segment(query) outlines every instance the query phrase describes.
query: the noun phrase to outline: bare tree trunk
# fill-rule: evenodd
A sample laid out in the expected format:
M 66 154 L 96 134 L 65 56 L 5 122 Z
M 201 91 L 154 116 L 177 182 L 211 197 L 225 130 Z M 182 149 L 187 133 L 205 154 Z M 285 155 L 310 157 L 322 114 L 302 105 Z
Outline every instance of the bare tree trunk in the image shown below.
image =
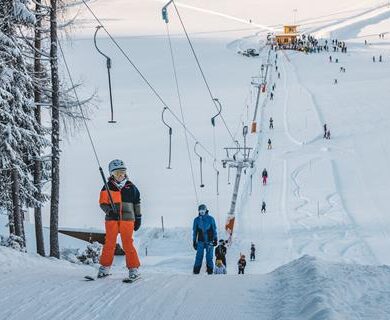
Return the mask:
M 41 108 L 42 94 L 41 96 L 42 85 L 41 81 L 42 75 L 41 55 L 40 52 L 42 47 L 41 42 L 42 13 L 41 6 L 41 0 L 35 0 L 36 6 L 36 10 L 35 41 L 34 45 L 35 49 L 34 62 L 35 88 L 34 86 L 34 97 L 36 105 L 35 113 L 35 117 L 38 123 L 41 124 Z M 41 255 L 41 256 L 45 256 L 44 242 L 42 222 L 42 210 L 41 206 L 34 207 L 34 213 L 35 229 L 37 253 Z M 34 183 L 37 189 L 37 199 L 42 199 L 41 185 L 42 179 L 42 169 L 40 160 L 36 160 L 34 166 Z
M 57 0 L 51 0 L 50 29 L 51 42 L 50 53 L 51 74 L 52 88 L 52 131 L 51 135 L 52 149 L 52 175 L 51 196 L 50 219 L 50 256 L 58 258 L 60 257 L 59 251 L 58 230 L 59 206 L 59 192 L 60 176 L 59 172 L 60 154 L 59 141 L 60 143 L 59 116 L 59 85 L 58 66 L 57 47 L 58 43 L 57 30 Z
M 12 193 L 13 213 L 14 231 L 16 236 L 22 236 L 22 229 L 21 225 L 22 223 L 21 218 L 20 197 L 19 199 L 20 188 L 20 184 L 19 175 L 17 169 L 13 168 L 11 173 L 12 179 Z

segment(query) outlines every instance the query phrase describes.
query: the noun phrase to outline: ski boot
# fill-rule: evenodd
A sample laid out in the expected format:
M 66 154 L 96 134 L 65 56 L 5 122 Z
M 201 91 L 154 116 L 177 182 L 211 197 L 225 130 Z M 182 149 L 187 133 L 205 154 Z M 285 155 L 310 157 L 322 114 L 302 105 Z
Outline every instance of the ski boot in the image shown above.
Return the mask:
M 106 277 L 110 275 L 109 270 L 110 272 L 110 267 L 100 266 L 98 271 L 97 278 L 102 278 Z

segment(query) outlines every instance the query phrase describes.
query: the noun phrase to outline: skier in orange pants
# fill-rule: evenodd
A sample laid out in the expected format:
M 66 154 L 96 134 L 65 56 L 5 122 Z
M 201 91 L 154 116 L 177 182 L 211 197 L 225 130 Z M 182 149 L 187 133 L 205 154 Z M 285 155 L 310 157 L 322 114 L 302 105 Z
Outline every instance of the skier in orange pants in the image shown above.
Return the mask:
M 137 231 L 141 224 L 140 194 L 137 188 L 128 178 L 126 174 L 126 167 L 123 161 L 119 160 L 112 160 L 109 165 L 110 177 L 107 182 L 109 193 L 104 185 L 100 195 L 99 203 L 101 208 L 105 213 L 105 223 L 106 235 L 105 242 L 100 259 L 100 267 L 98 273 L 98 278 L 104 277 L 109 275 L 109 271 L 113 261 L 116 245 L 117 236 L 120 232 L 123 247 L 126 257 L 126 265 L 129 270 L 129 278 L 132 279 L 139 277 L 138 268 L 140 264 L 137 252 L 133 244 L 133 231 Z M 110 194 L 113 202 L 113 207 L 110 200 Z

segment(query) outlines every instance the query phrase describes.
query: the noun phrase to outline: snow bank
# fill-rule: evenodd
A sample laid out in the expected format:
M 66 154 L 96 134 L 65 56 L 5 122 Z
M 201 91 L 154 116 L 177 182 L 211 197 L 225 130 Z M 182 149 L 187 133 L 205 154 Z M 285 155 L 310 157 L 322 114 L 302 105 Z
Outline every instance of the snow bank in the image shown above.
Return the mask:
M 29 318 L 34 319 L 127 319 L 175 319 L 202 318 L 206 313 L 208 319 L 287 319 L 291 320 L 350 319 L 388 319 L 390 312 L 390 291 L 387 284 L 390 280 L 390 266 L 370 266 L 354 264 L 331 263 L 306 255 L 283 266 L 266 275 L 254 275 L 200 276 L 142 272 L 144 280 L 134 285 L 124 285 L 120 280 L 124 275 L 124 270 L 115 270 L 110 278 L 94 282 L 82 282 L 83 275 L 91 272 L 92 268 L 18 252 L 4 247 L 0 247 L 0 284 L 3 293 L 0 297 L 0 318 L 14 320 Z

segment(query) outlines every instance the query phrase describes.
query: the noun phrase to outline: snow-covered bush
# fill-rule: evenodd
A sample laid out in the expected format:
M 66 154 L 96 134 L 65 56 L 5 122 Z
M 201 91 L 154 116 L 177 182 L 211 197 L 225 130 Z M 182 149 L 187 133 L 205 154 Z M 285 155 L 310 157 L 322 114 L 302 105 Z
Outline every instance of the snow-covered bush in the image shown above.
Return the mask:
M 5 237 L 0 235 L 0 245 L 3 246 L 11 248 L 22 252 L 26 252 L 26 250 L 24 244 L 23 238 L 12 234 L 8 237 Z
M 99 258 L 101 254 L 102 246 L 101 244 L 97 242 L 93 242 L 93 243 L 87 245 L 87 248 L 83 251 L 81 253 L 79 249 L 63 249 L 61 252 L 61 258 L 66 260 L 72 263 L 85 264 L 92 265 L 90 264 L 95 264 L 99 262 Z

